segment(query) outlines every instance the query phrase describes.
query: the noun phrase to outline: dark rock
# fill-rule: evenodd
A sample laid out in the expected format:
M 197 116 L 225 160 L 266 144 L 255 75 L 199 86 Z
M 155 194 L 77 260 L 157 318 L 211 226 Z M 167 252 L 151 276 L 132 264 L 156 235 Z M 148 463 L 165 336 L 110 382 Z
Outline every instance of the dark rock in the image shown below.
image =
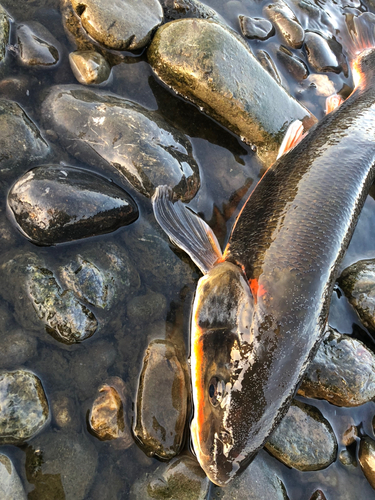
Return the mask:
M 302 80 L 307 78 L 309 74 L 307 67 L 304 62 L 300 59 L 294 56 L 291 51 L 281 45 L 277 52 L 277 56 L 287 70 L 294 78 L 298 80 Z
M 8 204 L 12 211 L 18 224 L 25 235 L 34 242 L 46 245 L 51 245 L 111 232 L 136 220 L 138 216 L 138 209 L 133 199 L 124 191 L 116 185 L 97 175 L 84 170 L 73 167 L 51 165 L 38 167 L 30 171 L 18 180 L 8 194 Z
M 27 497 L 21 481 L 13 464 L 9 457 L 1 452 L 0 457 L 0 498 L 3 500 L 27 500 Z
M 178 358 L 173 344 L 167 341 L 156 340 L 150 343 L 145 356 L 137 394 L 136 415 L 133 431 L 141 446 L 148 455 L 155 455 L 162 459 L 171 459 L 180 452 L 183 443 L 187 414 L 188 397 L 187 388 L 187 375 Z
M 0 175 L 3 177 L 10 174 L 14 176 L 24 173 L 28 165 L 32 162 L 45 157 L 49 150 L 49 148 L 36 126 L 16 102 L 0 99 L 0 149 L 1 153 L 0 160 Z
M 347 467 L 352 466 L 356 467 L 357 466 L 357 462 L 354 456 L 347 450 L 342 450 L 339 455 L 339 459 L 342 464 Z
M 79 83 L 87 85 L 94 84 L 99 84 L 105 82 L 110 76 L 111 69 L 105 58 L 100 53 L 93 51 L 76 51 L 69 54 L 70 65 L 73 73 Z
M 250 39 L 266 40 L 274 35 L 275 31 L 273 26 L 271 22 L 263 18 L 252 18 L 244 15 L 240 15 L 239 18 L 240 27 L 243 35 Z
M 6 12 L 0 4 L 0 62 L 4 59 L 6 51 L 6 48 L 9 41 L 9 30 L 10 32 L 9 20 L 8 16 Z
M 192 155 L 192 146 L 185 136 L 167 124 L 158 114 L 130 101 L 117 96 L 76 86 L 55 86 L 43 104 L 42 112 L 48 127 L 56 132 L 61 143 L 66 146 L 67 151 L 84 161 L 108 170 L 113 174 L 114 169 L 127 179 L 138 191 L 147 196 L 151 196 L 156 186 L 166 184 L 173 188 L 180 198 L 187 202 L 195 196 L 200 184 L 198 166 Z
M 42 25 L 35 21 L 28 21 L 30 22 L 19 24 L 17 27 L 17 41 L 19 49 L 18 56 L 20 63 L 31 66 L 49 66 L 54 65 L 60 60 L 60 44 L 50 32 Z
M 361 439 L 358 456 L 359 463 L 366 478 L 374 490 L 375 488 L 375 441 L 368 437 L 365 437 Z
M 266 6 L 263 12 L 268 17 L 275 27 L 276 31 L 283 43 L 292 48 L 301 48 L 304 40 L 305 32 L 291 9 L 283 0 L 277 0 L 277 1 Z
M 344 433 L 342 439 L 342 441 L 345 446 L 349 446 L 355 442 L 357 437 L 358 437 L 358 431 L 356 426 L 355 425 L 351 425 Z
M 375 355 L 359 341 L 331 330 L 330 335 L 323 340 L 314 359 L 311 363 L 297 393 L 306 397 L 324 399 L 335 405 L 349 407 L 361 405 L 375 398 Z
M 22 329 L 4 330 L 0 329 L 1 333 L 0 340 L 1 340 L 0 361 L 0 367 L 9 369 L 18 367 L 22 365 L 27 361 L 32 359 L 37 353 L 37 341 L 33 334 Z
M 271 57 L 266 51 L 260 50 L 257 53 L 257 58 L 262 66 L 276 81 L 280 86 L 281 84 L 281 79 L 276 67 Z
M 132 488 L 130 494 L 130 500 L 149 500 L 153 499 L 166 500 L 206 500 L 208 493 L 210 483 L 204 472 L 194 458 L 189 456 L 183 456 L 175 459 L 167 465 L 162 465 L 151 475 L 142 478 L 135 483 Z
M 81 428 L 80 418 L 77 413 L 72 393 L 68 390 L 69 391 L 62 391 L 54 392 L 50 397 L 51 410 L 53 422 L 58 428 L 63 429 L 67 429 L 74 430 L 78 432 Z
M 107 47 L 118 50 L 130 50 L 141 49 L 149 43 L 152 33 L 161 23 L 163 19 L 163 11 L 158 0 L 118 0 L 109 4 L 104 0 L 71 0 L 72 6 L 80 17 L 83 26 L 92 38 Z
M 159 0 L 164 10 L 164 17 L 169 21 L 185 18 L 200 18 L 213 20 L 219 22 L 224 22 L 223 20 L 215 10 L 209 7 L 198 0 Z
M 326 500 L 326 498 L 324 494 L 321 490 L 316 490 L 310 498 L 310 500 Z
M 202 19 L 182 19 L 167 24 L 159 28 L 148 50 L 148 60 L 156 74 L 162 81 L 184 97 L 192 101 L 208 114 L 238 135 L 248 144 L 256 146 L 260 158 L 268 167 L 275 160 L 284 131 L 288 124 L 297 119 L 301 119 L 307 129 L 316 119 L 269 76 L 252 54 L 246 42 L 232 31 L 221 24 Z
M 0 444 L 21 444 L 31 438 L 41 430 L 49 418 L 49 407 L 43 387 L 39 378 L 29 371 L 18 370 L 13 372 L 8 372 L 2 371 L 0 374 Z
M 328 72 L 341 73 L 341 67 L 335 55 L 332 51 L 326 39 L 316 33 L 308 32 L 305 36 L 305 47 L 308 61 L 315 71 L 322 72 Z
M 316 408 L 294 400 L 286 415 L 266 443 L 265 448 L 274 456 L 279 460 L 288 466 L 303 471 L 319 470 L 327 467 L 336 459 L 337 451 L 337 442 L 333 431 L 329 423 Z
M 134 298 L 128 303 L 127 310 L 127 315 L 130 322 L 134 325 L 148 324 L 165 318 L 167 311 L 167 301 L 164 295 L 148 290 L 145 295 L 140 295 Z

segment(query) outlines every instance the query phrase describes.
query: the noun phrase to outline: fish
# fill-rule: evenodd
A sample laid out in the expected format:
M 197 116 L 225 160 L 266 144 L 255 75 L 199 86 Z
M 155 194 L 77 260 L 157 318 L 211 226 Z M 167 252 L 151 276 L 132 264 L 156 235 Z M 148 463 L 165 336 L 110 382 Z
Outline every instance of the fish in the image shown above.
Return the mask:
M 159 186 L 152 200 L 156 219 L 174 243 L 186 251 L 203 272 L 196 289 L 191 318 L 191 370 L 194 411 L 191 427 L 193 449 L 201 466 L 211 481 L 220 486 L 225 486 L 248 466 L 287 411 L 300 382 L 326 331 L 330 301 L 340 264 L 350 241 L 362 208 L 375 176 L 375 48 L 367 48 L 355 57 L 353 64 L 356 85 L 352 94 L 312 128 L 302 140 L 283 155 L 266 171 L 239 214 L 224 252 L 209 226 L 173 196 L 170 189 Z

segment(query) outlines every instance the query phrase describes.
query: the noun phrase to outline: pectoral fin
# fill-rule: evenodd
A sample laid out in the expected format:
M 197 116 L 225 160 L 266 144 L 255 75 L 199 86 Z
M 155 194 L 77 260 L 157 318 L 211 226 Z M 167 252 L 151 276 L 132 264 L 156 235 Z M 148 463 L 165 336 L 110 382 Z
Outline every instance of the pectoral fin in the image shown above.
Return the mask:
M 305 135 L 303 132 L 304 128 L 302 123 L 300 120 L 296 120 L 290 124 L 287 130 L 279 150 L 278 154 L 277 159 L 295 147 L 301 140 Z
M 171 189 L 166 186 L 158 186 L 152 199 L 154 213 L 156 220 L 169 237 L 171 241 L 186 252 L 205 275 L 218 261 L 222 260 L 222 253 L 218 242 L 212 230 L 205 222 L 189 209 L 179 200 L 173 200 L 173 193 Z

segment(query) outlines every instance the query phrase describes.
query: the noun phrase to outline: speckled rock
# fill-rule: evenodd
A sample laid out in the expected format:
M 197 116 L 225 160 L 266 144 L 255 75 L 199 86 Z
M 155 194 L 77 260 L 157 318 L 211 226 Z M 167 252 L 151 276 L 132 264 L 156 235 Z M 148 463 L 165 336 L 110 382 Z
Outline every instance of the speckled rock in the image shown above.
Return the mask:
M 277 52 L 277 56 L 289 73 L 297 80 L 302 80 L 307 78 L 309 74 L 308 68 L 302 60 L 294 56 L 292 52 L 285 47 L 281 46 Z
M 167 21 L 170 21 L 183 18 L 197 18 L 210 19 L 219 22 L 225 22 L 215 10 L 198 0 L 159 0 L 164 10 L 164 16 Z
M 243 35 L 247 38 L 251 39 L 266 40 L 274 35 L 275 31 L 273 26 L 271 22 L 266 19 L 262 18 L 254 18 L 242 15 L 240 15 L 239 20 L 240 28 Z
M 271 459 L 265 451 L 261 451 L 243 473 L 239 475 L 226 487 L 221 487 L 213 486 L 211 493 L 210 500 L 288 500 L 288 498 L 285 487 L 275 466 L 275 461 Z
M 8 204 L 14 215 L 16 221 L 23 233 L 31 240 L 39 244 L 51 245 L 111 232 L 122 226 L 134 222 L 138 217 L 138 209 L 133 199 L 123 190 L 113 183 L 102 177 L 88 171 L 73 167 L 57 165 L 39 166 L 28 172 L 15 183 L 8 195 Z
M 0 4 L 0 62 L 2 61 L 5 56 L 6 51 L 6 47 L 8 43 L 9 39 L 9 28 L 10 30 L 8 16 L 6 12 Z
M 23 110 L 16 102 L 0 99 L 0 150 L 2 153 L 0 157 L 0 177 L 11 176 L 14 178 L 18 175 L 23 173 L 31 163 L 46 156 L 49 151 L 49 147 L 36 126 Z
M 188 397 L 187 375 L 178 358 L 174 346 L 168 341 L 157 340 L 150 343 L 146 352 L 137 394 L 136 415 L 133 431 L 141 446 L 148 455 L 155 455 L 162 459 L 171 459 L 180 452 L 183 441 L 187 415 Z
M 34 436 L 43 428 L 49 417 L 49 407 L 43 387 L 38 377 L 29 371 L 18 370 L 13 372 L 0 371 L 0 444 L 21 444 Z
M 312 398 L 325 399 L 334 405 L 350 407 L 361 405 L 375 398 L 375 355 L 361 342 L 346 335 L 342 335 L 332 330 L 330 335 L 323 340 L 314 359 L 311 363 L 299 389 L 298 393 L 303 396 Z
M 366 478 L 374 490 L 375 488 L 375 441 L 369 437 L 365 437 L 361 439 L 358 456 L 359 463 Z
M 364 326 L 375 332 L 375 259 L 364 260 L 359 261 L 346 268 L 342 273 L 338 281 L 340 286 L 343 290 L 349 301 L 357 312 Z
M 319 470 L 327 467 L 336 459 L 337 451 L 337 442 L 333 431 L 329 423 L 316 408 L 296 401 L 294 401 L 286 415 L 268 440 L 265 446 L 268 451 L 279 460 L 288 466 L 303 471 Z
M 121 50 L 133 50 L 143 48 L 150 40 L 152 33 L 161 23 L 163 19 L 163 11 L 158 0 L 114 0 L 109 4 L 103 0 L 71 0 L 72 6 L 80 17 L 83 26 L 93 39 L 112 49 Z
M 198 166 L 192 155 L 192 146 L 185 136 L 165 122 L 157 112 L 151 111 L 121 97 L 77 86 L 54 86 L 44 103 L 42 112 L 47 128 L 51 128 L 57 133 L 59 141 L 66 147 L 67 151 L 90 164 L 105 168 L 112 176 L 115 171 L 120 174 L 119 179 L 126 178 L 138 191 L 147 196 L 151 196 L 156 186 L 166 184 L 173 188 L 180 198 L 187 201 L 194 197 L 200 185 Z
M 160 319 L 165 319 L 167 311 L 167 301 L 164 295 L 148 290 L 145 295 L 140 295 L 134 298 L 128 303 L 127 310 L 127 315 L 130 321 L 133 325 L 148 324 L 153 321 L 157 321 Z
M 326 39 L 317 33 L 309 32 L 305 36 L 305 47 L 308 61 L 315 71 L 320 72 L 328 72 L 341 73 L 341 67 L 335 55 L 332 51 Z
M 42 25 L 36 21 L 29 21 L 26 23 L 18 24 L 16 33 L 19 51 L 18 52 L 18 59 L 20 63 L 30 66 L 51 66 L 57 64 L 60 58 L 60 53 L 61 47 L 59 43 L 51 33 Z
M 159 466 L 152 475 L 148 475 L 138 480 L 133 486 L 130 493 L 130 500 L 149 500 L 153 499 L 160 500 L 206 500 L 210 483 L 204 472 L 194 458 L 189 456 L 183 456 L 175 459 L 169 464 Z
M 108 80 L 111 70 L 110 66 L 104 57 L 96 51 L 76 51 L 69 54 L 69 60 L 72 71 L 79 83 L 87 85 L 96 84 L 100 84 Z
M 303 29 L 290 7 L 282 0 L 277 0 L 277 1 L 266 6 L 263 12 L 268 17 L 275 27 L 277 33 L 284 44 L 294 49 L 299 48 L 302 46 L 305 34 Z
M 260 158 L 269 166 L 274 161 L 285 130 L 290 122 L 299 118 L 308 129 L 315 120 L 309 112 L 299 104 L 280 87 L 261 66 L 251 52 L 245 41 L 223 25 L 205 19 L 182 19 L 167 24 L 159 28 L 148 50 L 148 59 L 156 74 L 162 81 L 184 97 L 192 101 L 207 113 L 237 134 L 246 142 L 256 146 Z
M 0 455 L 0 498 L 3 500 L 27 500 L 27 496 L 23 487 L 22 483 L 12 462 L 8 456 L 2 453 Z
M 281 84 L 281 79 L 277 69 L 271 57 L 266 51 L 260 50 L 257 53 L 257 58 L 262 66 L 276 81 L 280 86 Z
M 0 327 L 1 335 L 0 364 L 0 368 L 5 368 L 9 369 L 18 367 L 22 365 L 27 361 L 31 360 L 37 353 L 37 340 L 30 331 L 26 331 L 22 329 L 18 329 L 2 330 Z

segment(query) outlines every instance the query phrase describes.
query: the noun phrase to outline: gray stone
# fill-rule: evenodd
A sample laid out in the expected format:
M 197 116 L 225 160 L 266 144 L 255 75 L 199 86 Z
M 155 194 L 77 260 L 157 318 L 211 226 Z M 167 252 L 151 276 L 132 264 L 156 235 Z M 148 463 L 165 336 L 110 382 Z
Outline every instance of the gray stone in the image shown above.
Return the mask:
M 0 498 L 3 500 L 27 500 L 27 496 L 24 489 L 20 479 L 14 466 L 12 462 L 8 456 L 2 453 L 0 455 Z
M 9 41 L 9 30 L 10 32 L 9 20 L 8 16 L 6 12 L 0 4 L 0 62 L 4 59 L 6 51 L 6 48 Z
M 275 80 L 280 86 L 281 84 L 281 79 L 277 69 L 271 57 L 266 51 L 260 50 L 257 53 L 257 58 L 262 66 Z
M 1 343 L 0 358 L 0 367 L 9 369 L 18 367 L 22 365 L 27 361 L 32 359 L 37 353 L 37 341 L 31 332 L 21 329 L 1 330 L 0 328 L 1 333 L 0 338 Z
M 374 490 L 375 488 L 375 441 L 369 437 L 365 437 L 361 439 L 358 456 L 359 463 L 366 478 Z
M 289 467 L 304 471 L 320 470 L 327 467 L 336 459 L 337 451 L 337 442 L 333 431 L 329 423 L 316 408 L 294 400 L 288 412 L 266 443 L 265 448 L 274 456 Z
M 330 335 L 323 340 L 314 359 L 311 363 L 299 389 L 298 393 L 304 397 L 324 399 L 335 405 L 349 407 L 361 405 L 375 398 L 375 355 L 361 342 L 346 335 L 342 335 L 332 330 Z
M 291 51 L 282 46 L 281 45 L 277 52 L 277 56 L 284 66 L 289 73 L 297 80 L 302 80 L 307 78 L 309 74 L 308 68 L 302 60 L 294 56 Z
M 326 39 L 317 33 L 309 32 L 305 36 L 305 47 L 308 61 L 315 71 L 320 72 L 328 72 L 341 73 L 341 67 L 335 55 L 332 51 Z
M 215 10 L 198 0 L 159 0 L 164 10 L 164 16 L 166 20 L 170 21 L 183 18 L 200 18 L 213 20 L 219 22 L 225 22 L 219 14 Z
M 100 84 L 108 80 L 111 70 L 110 66 L 104 57 L 97 52 L 92 50 L 93 51 L 76 51 L 69 54 L 70 65 L 74 75 L 79 83 L 87 85 L 96 84 Z
M 72 5 L 75 10 L 81 19 L 82 24 L 92 38 L 107 47 L 118 50 L 131 50 L 140 49 L 147 45 L 150 40 L 152 33 L 161 23 L 163 19 L 163 11 L 158 0 L 113 0 L 109 4 L 103 0 L 71 0 Z
M 160 500 L 206 500 L 207 498 L 210 482 L 196 460 L 192 457 L 188 456 L 184 456 L 174 459 L 170 464 L 160 465 L 152 475 L 146 476 L 137 481 L 133 486 L 130 493 L 130 500 L 149 500 L 153 499 Z
M 39 378 L 29 371 L 18 370 L 13 372 L 0 371 L 0 444 L 21 444 L 34 436 L 43 428 L 49 417 L 49 407 L 43 387 Z
M 290 7 L 282 0 L 277 0 L 277 1 L 266 6 L 263 12 L 271 21 L 275 27 L 277 33 L 284 44 L 294 49 L 302 47 L 304 39 L 305 33 L 302 27 Z
M 274 35 L 275 31 L 273 26 L 271 22 L 266 19 L 262 18 L 253 18 L 243 15 L 239 15 L 239 22 L 242 34 L 246 37 L 250 39 L 266 40 Z
M 171 459 L 180 452 L 183 441 L 187 415 L 188 396 L 187 389 L 187 373 L 178 359 L 174 345 L 167 341 L 157 340 L 150 343 L 146 352 L 137 394 L 136 417 L 133 428 L 134 434 L 144 451 L 149 455 L 158 457 L 162 459 Z
M 208 114 L 240 136 L 247 143 L 255 146 L 262 161 L 268 166 L 275 160 L 285 130 L 292 121 L 300 118 L 307 130 L 316 120 L 311 114 L 288 94 L 262 67 L 252 54 L 246 42 L 231 30 L 220 24 L 205 19 L 182 19 L 167 24 L 159 28 L 148 50 L 148 60 L 157 75 L 162 81 L 184 97 L 192 101 Z
M 49 66 L 57 64 L 60 58 L 61 47 L 59 43 L 51 33 L 42 25 L 36 21 L 28 21 L 30 22 L 19 24 L 17 27 L 17 41 L 19 50 L 18 57 L 20 63 L 30 66 Z
M 138 191 L 147 196 L 151 196 L 156 186 L 166 184 L 173 188 L 180 198 L 187 201 L 194 197 L 200 184 L 198 166 L 192 155 L 192 146 L 185 136 L 167 124 L 158 114 L 130 101 L 114 95 L 88 89 L 81 86 L 55 86 L 43 104 L 42 113 L 48 128 L 52 128 L 57 134 L 60 142 L 66 147 L 67 151 L 85 162 L 107 169 L 112 175 L 114 170 L 127 179 Z
M 127 310 L 127 315 L 131 323 L 135 325 L 144 324 L 148 324 L 165 318 L 167 311 L 167 301 L 164 295 L 148 290 L 145 295 L 140 295 L 134 298 L 128 303 Z

